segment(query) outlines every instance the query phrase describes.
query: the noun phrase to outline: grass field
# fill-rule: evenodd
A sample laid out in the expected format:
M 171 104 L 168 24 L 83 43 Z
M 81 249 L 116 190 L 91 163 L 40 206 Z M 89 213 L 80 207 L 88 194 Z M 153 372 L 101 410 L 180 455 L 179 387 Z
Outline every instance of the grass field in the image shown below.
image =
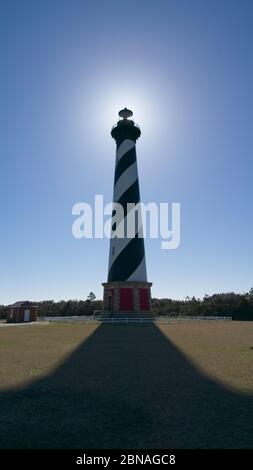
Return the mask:
M 74 324 L 70 325 L 60 324 L 0 327 L 0 448 L 19 448 L 206 448 L 248 448 L 253 446 L 253 322 L 191 322 L 186 324 L 114 325 Z

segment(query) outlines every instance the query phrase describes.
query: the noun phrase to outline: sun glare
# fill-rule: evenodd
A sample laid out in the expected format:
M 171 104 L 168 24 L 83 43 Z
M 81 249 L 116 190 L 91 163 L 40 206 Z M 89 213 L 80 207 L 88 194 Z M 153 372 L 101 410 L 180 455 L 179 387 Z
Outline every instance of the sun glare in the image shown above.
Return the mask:
M 128 80 L 124 81 L 120 80 L 120 83 L 115 83 L 115 79 L 103 84 L 103 88 L 98 84 L 94 84 L 92 95 L 88 97 L 89 103 L 88 107 L 92 115 L 91 117 L 96 121 L 97 125 L 96 132 L 105 135 L 112 126 L 117 123 L 119 118 L 118 114 L 120 110 L 126 107 L 133 112 L 133 121 L 140 126 L 143 131 L 151 131 L 154 127 L 154 116 L 159 114 L 159 105 L 154 87 L 143 80 L 139 80 L 134 83 Z

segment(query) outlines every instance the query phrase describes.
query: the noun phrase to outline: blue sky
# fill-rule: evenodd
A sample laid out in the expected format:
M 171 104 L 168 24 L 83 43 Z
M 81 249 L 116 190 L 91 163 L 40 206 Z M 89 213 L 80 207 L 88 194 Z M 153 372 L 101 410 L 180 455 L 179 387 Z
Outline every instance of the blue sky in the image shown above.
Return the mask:
M 26 299 L 30 300 L 84 298 L 93 290 L 100 299 L 102 295 L 101 282 L 106 281 L 109 247 L 109 240 L 77 240 L 72 237 L 72 206 L 76 201 L 94 202 L 94 194 L 103 194 L 106 203 L 111 201 L 114 167 L 115 145 L 110 135 L 111 126 L 116 122 L 118 108 L 127 106 L 133 109 L 135 119 L 141 126 L 142 134 L 137 147 L 142 201 L 181 202 L 181 246 L 175 251 L 161 251 L 160 240 L 146 240 L 148 279 L 153 282 L 152 296 L 178 298 L 230 291 L 240 292 L 247 291 L 253 286 L 252 150 L 253 130 L 253 29 L 253 5 L 251 1 L 183 1 L 135 1 L 33 0 L 3 1 L 1 2 L 0 37 L 1 70 L 0 81 L 1 202 L 0 261 L 0 304 Z

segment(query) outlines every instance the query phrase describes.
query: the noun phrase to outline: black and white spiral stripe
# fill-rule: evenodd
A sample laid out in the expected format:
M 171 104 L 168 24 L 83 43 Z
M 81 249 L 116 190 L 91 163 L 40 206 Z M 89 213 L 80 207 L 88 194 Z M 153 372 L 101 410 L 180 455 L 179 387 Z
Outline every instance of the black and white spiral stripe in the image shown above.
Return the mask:
M 108 276 L 108 282 L 121 281 L 147 281 L 146 267 L 144 247 L 144 242 L 143 238 L 138 236 L 138 229 L 134 238 L 111 238 L 110 245 L 109 265 Z M 135 141 L 130 139 L 125 139 L 117 144 L 113 201 L 121 204 L 124 209 L 124 222 L 126 221 L 127 209 L 127 203 L 140 203 L 140 196 L 136 155 Z M 139 226 L 139 233 L 142 231 Z

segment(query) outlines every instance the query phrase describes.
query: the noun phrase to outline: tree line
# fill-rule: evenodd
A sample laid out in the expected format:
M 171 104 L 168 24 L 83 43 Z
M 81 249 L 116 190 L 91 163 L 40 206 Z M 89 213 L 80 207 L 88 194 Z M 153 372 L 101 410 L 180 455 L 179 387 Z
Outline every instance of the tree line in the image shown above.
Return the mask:
M 152 299 L 152 304 L 153 310 L 157 315 L 166 316 L 227 316 L 232 317 L 233 320 L 253 320 L 253 287 L 249 292 L 244 294 L 226 293 L 215 294 L 210 296 L 206 294 L 203 299 L 194 297 L 190 298 L 187 296 L 185 300 L 159 299 Z
M 166 298 L 162 299 L 152 298 L 152 310 L 156 315 L 165 316 L 229 316 L 236 320 L 253 320 L 253 287 L 249 292 L 241 294 L 229 293 L 225 293 L 210 295 L 205 295 L 203 299 L 194 297 L 190 298 L 188 297 L 184 300 L 175 300 Z M 38 306 L 38 316 L 46 317 L 53 316 L 91 316 L 95 310 L 102 310 L 104 303 L 100 300 L 96 300 L 95 294 L 90 292 L 86 300 L 63 300 L 56 302 L 52 300 L 48 300 L 37 302 Z M 6 318 L 8 307 L 0 304 L 0 319 Z

